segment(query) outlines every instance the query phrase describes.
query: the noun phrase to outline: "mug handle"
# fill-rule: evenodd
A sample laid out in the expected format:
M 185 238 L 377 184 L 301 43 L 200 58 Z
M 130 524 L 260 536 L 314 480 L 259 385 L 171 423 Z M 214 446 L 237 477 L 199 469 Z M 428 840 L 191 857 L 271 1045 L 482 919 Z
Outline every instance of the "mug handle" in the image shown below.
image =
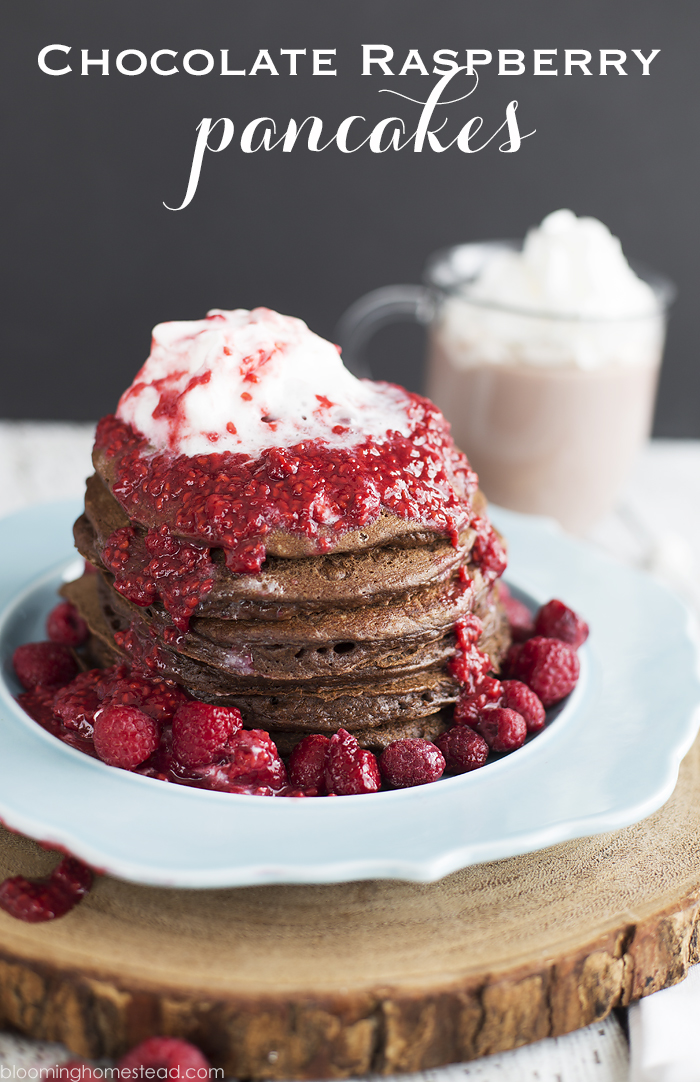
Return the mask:
M 429 324 L 434 314 L 436 305 L 434 292 L 425 286 L 405 284 L 382 287 L 366 294 L 353 303 L 340 318 L 335 333 L 335 338 L 341 348 L 344 365 L 358 378 L 373 378 L 365 355 L 365 346 L 380 327 L 397 322 L 416 322 L 422 325 Z

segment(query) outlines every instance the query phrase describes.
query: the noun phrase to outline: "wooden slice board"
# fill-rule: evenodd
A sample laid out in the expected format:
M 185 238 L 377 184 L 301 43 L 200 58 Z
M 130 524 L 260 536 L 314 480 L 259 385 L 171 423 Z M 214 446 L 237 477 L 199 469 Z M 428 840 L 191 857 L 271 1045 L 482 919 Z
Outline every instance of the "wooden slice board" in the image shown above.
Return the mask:
M 227 1074 L 242 1078 L 339 1078 L 371 1072 L 407 1072 L 474 1058 L 572 1030 L 603 1018 L 614 1007 L 681 980 L 698 957 L 696 927 L 700 905 L 700 741 L 684 761 L 676 791 L 665 807 L 640 824 L 614 833 L 559 845 L 537 853 L 469 868 L 432 885 L 380 881 L 318 886 L 278 886 L 206 891 L 157 890 L 102 877 L 82 905 L 53 924 L 26 925 L 0 912 L 0 1023 L 35 1037 L 61 1041 L 85 1057 L 114 1056 L 150 1034 L 173 1034 L 195 1041 Z M 0 832 L 0 875 L 44 875 L 57 860 L 29 840 Z

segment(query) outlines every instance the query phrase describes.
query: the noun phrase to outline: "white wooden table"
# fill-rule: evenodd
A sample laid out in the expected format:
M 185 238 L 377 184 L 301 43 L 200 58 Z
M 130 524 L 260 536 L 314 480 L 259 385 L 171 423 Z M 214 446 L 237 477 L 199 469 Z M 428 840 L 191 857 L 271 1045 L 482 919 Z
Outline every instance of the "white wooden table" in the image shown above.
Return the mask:
M 610 552 L 660 575 L 700 611 L 700 441 L 654 441 L 642 454 L 623 495 L 617 511 L 593 530 L 590 539 Z M 629 1058 L 626 1038 L 616 1017 L 574 1033 L 471 1063 L 428 1071 L 418 1077 L 425 1082 L 455 1082 L 466 1079 L 482 1082 L 627 1082 Z M 94 426 L 77 424 L 0 422 L 0 517 L 36 502 L 80 496 L 88 473 Z M 53 1063 L 67 1058 L 64 1048 L 0 1033 L 0 1066 L 22 1068 Z

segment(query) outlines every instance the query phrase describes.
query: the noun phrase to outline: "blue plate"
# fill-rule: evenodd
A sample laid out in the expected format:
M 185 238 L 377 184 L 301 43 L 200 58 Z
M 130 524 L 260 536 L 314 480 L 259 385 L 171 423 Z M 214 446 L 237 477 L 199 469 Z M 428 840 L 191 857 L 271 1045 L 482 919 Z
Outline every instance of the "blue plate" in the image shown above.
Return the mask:
M 334 799 L 263 798 L 219 793 L 172 785 L 106 766 L 58 741 L 32 721 L 13 700 L 18 688 L 9 663 L 15 645 L 44 637 L 44 622 L 62 580 L 80 573 L 72 549 L 71 524 L 82 508 L 74 502 L 34 507 L 0 522 L 0 817 L 8 827 L 43 842 L 63 846 L 92 865 L 129 881 L 163 886 L 204 888 L 273 883 L 320 883 L 380 878 L 432 881 L 467 865 L 533 851 L 565 840 L 617 829 L 646 817 L 666 801 L 675 786 L 680 761 L 693 742 L 699 723 L 700 684 L 694 635 L 685 606 L 657 582 L 564 535 L 550 521 L 492 508 L 492 518 L 510 542 L 509 581 L 538 603 L 559 596 L 582 614 L 591 626 L 591 639 L 581 651 L 582 671 L 579 684 L 549 727 L 523 748 L 475 772 L 413 789 Z

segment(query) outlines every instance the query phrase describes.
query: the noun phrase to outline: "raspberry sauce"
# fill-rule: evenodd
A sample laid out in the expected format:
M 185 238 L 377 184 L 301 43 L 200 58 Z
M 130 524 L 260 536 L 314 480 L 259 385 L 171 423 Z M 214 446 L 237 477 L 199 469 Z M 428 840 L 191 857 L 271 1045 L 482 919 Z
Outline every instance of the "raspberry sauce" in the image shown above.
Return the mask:
M 132 527 L 123 527 L 110 536 L 104 549 L 104 562 L 115 575 L 115 588 L 134 603 L 145 607 L 159 598 L 179 628 L 186 631 L 191 614 L 212 586 L 210 549 L 222 548 L 228 568 L 235 573 L 258 573 L 266 557 L 266 536 L 277 530 L 312 540 L 318 554 L 331 550 L 341 534 L 375 523 L 383 509 L 417 526 L 448 535 L 454 544 L 473 518 L 471 503 L 478 481 L 465 456 L 455 447 L 442 414 L 426 399 L 406 393 L 410 435 L 390 430 L 382 442 L 370 437 L 352 446 L 331 446 L 320 439 L 303 442 L 291 447 L 265 449 L 257 459 L 231 452 L 189 456 L 150 450 L 145 437 L 112 415 L 99 423 L 95 446 L 111 461 L 114 472 L 113 493 L 132 522 L 161 523 L 141 538 Z M 495 579 L 506 565 L 503 550 L 486 518 L 473 519 L 477 532 L 476 559 L 488 581 Z

